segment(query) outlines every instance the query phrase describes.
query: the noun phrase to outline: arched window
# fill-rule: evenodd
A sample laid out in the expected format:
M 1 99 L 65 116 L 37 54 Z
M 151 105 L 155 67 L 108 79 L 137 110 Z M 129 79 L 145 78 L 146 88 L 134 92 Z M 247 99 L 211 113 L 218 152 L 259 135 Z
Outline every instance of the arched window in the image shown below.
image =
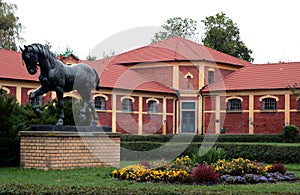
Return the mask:
M 152 113 L 156 113 L 157 111 L 157 102 L 155 100 L 152 100 L 148 101 L 148 112 Z
M 193 76 L 189 71 L 184 77 L 187 79 L 187 89 L 190 89 L 191 87 L 191 81 L 194 77 Z
M 0 85 L 0 90 L 2 94 L 4 92 L 6 94 L 10 94 L 10 89 L 9 89 L 5 87 L 1 87 Z
M 101 96 L 97 96 L 94 98 L 95 104 L 95 108 L 101 110 L 105 110 L 106 109 L 106 105 L 105 98 Z
M 242 110 L 241 105 L 241 100 L 239 99 L 233 98 L 235 99 L 229 99 L 228 102 L 228 111 L 237 111 Z
M 129 112 L 133 111 L 132 107 L 133 103 L 133 100 L 130 98 L 123 98 L 122 101 L 122 111 L 126 111 Z
M 274 98 L 269 97 L 267 98 L 262 99 L 262 110 L 276 110 L 276 99 Z

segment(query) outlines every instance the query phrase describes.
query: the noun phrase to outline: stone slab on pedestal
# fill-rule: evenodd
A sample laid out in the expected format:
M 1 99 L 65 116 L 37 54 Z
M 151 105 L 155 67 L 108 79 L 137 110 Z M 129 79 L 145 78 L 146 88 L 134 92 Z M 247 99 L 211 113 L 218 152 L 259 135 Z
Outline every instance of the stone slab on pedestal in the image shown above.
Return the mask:
M 38 125 L 32 127 L 30 131 L 20 131 L 20 165 L 24 168 L 34 168 L 47 170 L 50 169 L 60 169 L 58 170 L 67 169 L 93 167 L 106 167 L 111 166 L 116 167 L 120 167 L 120 133 L 105 132 L 102 127 L 86 127 L 66 126 Z

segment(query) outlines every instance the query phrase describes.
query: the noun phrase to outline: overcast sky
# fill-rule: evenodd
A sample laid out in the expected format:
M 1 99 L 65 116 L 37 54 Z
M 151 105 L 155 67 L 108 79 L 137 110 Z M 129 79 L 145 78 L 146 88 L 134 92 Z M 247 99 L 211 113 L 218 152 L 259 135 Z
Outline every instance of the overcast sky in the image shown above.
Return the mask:
M 222 11 L 238 25 L 242 40 L 248 48 L 253 50 L 254 63 L 263 63 L 283 61 L 287 62 L 300 61 L 300 6 L 297 0 L 275 0 L 271 1 L 265 0 L 251 0 L 246 1 L 238 0 L 170 0 L 153 0 L 149 1 L 135 0 L 86 0 L 82 1 L 70 0 L 3 0 L 15 4 L 19 7 L 16 13 L 24 27 L 24 31 L 22 35 L 26 42 L 24 44 L 40 43 L 44 44 L 46 40 L 52 44 L 53 50 L 62 52 L 69 46 L 80 59 L 85 59 L 88 55 L 96 46 L 117 35 L 125 31 L 136 28 L 140 29 L 151 26 L 158 27 L 164 23 L 168 18 L 174 17 L 191 18 L 199 22 L 199 41 L 203 32 L 203 25 L 201 22 L 205 17 L 214 15 Z M 135 31 L 128 39 L 134 40 L 141 31 Z M 117 44 L 116 41 L 111 44 Z M 141 45 L 138 42 L 136 46 Z

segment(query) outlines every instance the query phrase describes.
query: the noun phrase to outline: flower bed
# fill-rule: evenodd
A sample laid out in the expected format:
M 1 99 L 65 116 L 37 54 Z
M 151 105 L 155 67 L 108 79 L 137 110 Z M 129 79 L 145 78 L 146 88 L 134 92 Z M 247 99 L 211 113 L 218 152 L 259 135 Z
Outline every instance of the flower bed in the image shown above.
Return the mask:
M 194 164 L 192 160 L 187 156 L 175 159 L 175 161 L 168 163 L 164 160 L 152 163 L 150 163 L 144 159 L 140 164 L 128 166 L 121 169 L 116 169 L 112 172 L 112 176 L 121 180 L 133 180 L 139 182 L 156 182 L 179 183 L 215 184 L 219 183 L 230 184 L 264 183 L 268 182 L 272 183 L 280 181 L 293 181 L 297 180 L 294 173 L 288 172 L 282 163 L 276 163 L 271 165 L 267 165 L 246 159 L 241 158 L 229 160 L 218 160 L 217 162 L 210 165 L 202 164 Z

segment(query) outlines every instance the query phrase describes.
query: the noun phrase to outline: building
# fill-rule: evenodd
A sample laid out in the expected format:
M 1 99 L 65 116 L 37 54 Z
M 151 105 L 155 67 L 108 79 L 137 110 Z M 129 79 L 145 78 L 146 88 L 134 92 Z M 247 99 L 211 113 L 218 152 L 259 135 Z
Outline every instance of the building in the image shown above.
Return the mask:
M 204 113 L 203 128 L 205 133 L 216 133 L 221 129 L 225 129 L 226 133 L 233 134 L 281 134 L 283 126 L 292 124 L 300 127 L 300 120 L 299 99 L 291 93 L 289 87 L 300 81 L 299 77 L 300 73 L 300 62 L 293 63 L 282 63 L 270 64 L 250 65 L 239 70 L 224 78 L 224 80 L 209 85 L 201 92 L 204 99 Z
M 96 69 L 100 77 L 100 91 L 94 91 L 93 96 L 99 117 L 99 125 L 112 126 L 112 131 L 133 134 L 143 134 L 220 133 L 221 129 L 228 133 L 258 134 L 265 133 L 280 133 L 283 125 L 288 124 L 298 124 L 297 116 L 298 106 L 297 102 L 286 87 L 297 82 L 297 76 L 291 77 L 290 73 L 297 75 L 298 63 L 287 63 L 263 65 L 255 65 L 180 37 L 173 37 L 160 42 L 136 49 L 105 59 L 93 61 L 84 61 L 71 54 L 61 56 L 60 58 L 65 64 L 80 63 L 85 63 Z M 0 86 L 16 97 L 19 102 L 23 104 L 29 101 L 28 96 L 30 92 L 39 86 L 37 75 L 31 76 L 27 73 L 26 68 L 22 63 L 20 52 L 0 50 Z M 56 97 L 54 92 L 45 95 L 36 101 L 46 102 Z M 283 82 L 281 73 L 285 71 L 290 80 Z M 66 96 L 81 98 L 74 92 L 65 94 Z M 275 98 L 276 107 L 272 110 L 267 108 L 274 104 Z M 259 108 L 262 102 L 266 102 L 263 109 Z M 281 71 L 274 72 L 278 67 L 282 67 Z

